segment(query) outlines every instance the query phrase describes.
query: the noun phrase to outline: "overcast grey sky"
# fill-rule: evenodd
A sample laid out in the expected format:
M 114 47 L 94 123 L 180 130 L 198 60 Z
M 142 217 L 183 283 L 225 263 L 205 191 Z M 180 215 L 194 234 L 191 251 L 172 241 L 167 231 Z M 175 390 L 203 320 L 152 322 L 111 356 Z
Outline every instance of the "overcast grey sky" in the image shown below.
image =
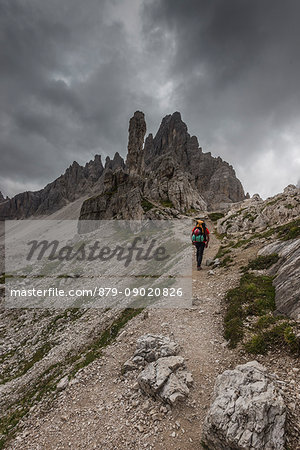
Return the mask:
M 288 183 L 296 183 L 300 176 L 300 2 L 295 0 L 48 0 L 0 0 L 0 91 L 1 95 L 0 132 L 1 161 L 0 168 L 0 190 L 9 197 L 21 191 L 38 189 L 59 176 L 75 160 L 82 164 L 93 158 L 96 153 L 112 156 L 117 151 L 126 157 L 128 120 L 136 109 L 144 111 L 149 132 L 156 132 L 162 117 L 177 110 L 181 112 L 191 134 L 195 134 L 204 150 L 221 157 L 233 165 L 246 191 L 259 193 L 264 197 L 280 192 Z

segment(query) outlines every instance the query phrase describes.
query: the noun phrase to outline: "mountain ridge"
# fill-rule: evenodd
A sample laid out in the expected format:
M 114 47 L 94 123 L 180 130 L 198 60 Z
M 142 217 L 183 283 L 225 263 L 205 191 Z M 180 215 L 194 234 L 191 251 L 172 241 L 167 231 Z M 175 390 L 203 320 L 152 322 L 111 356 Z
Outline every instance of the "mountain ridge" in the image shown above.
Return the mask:
M 27 218 L 32 216 L 49 215 L 67 204 L 87 195 L 103 194 L 109 190 L 114 183 L 114 188 L 128 182 L 126 192 L 132 192 L 139 184 L 138 188 L 141 192 L 140 199 L 144 196 L 160 201 L 167 202 L 171 196 L 170 202 L 180 211 L 190 208 L 212 209 L 216 207 L 224 207 L 228 204 L 243 200 L 245 196 L 242 184 L 237 178 L 233 167 L 219 157 L 213 157 L 210 152 L 204 154 L 196 136 L 189 136 L 187 125 L 182 121 L 179 111 L 165 116 L 155 136 L 150 133 L 145 140 L 146 128 L 144 113 L 138 110 L 130 120 L 128 152 L 126 162 L 117 151 L 112 160 L 108 155 L 103 166 L 101 155 L 95 155 L 94 159 L 82 166 L 75 161 L 66 169 L 65 173 L 38 191 L 28 191 L 18 194 L 11 199 L 0 196 L 0 220 Z M 140 183 L 145 174 L 151 174 L 151 187 L 148 183 L 144 192 L 144 185 Z M 175 199 L 178 194 L 183 197 L 179 205 Z M 144 215 L 141 206 L 139 212 L 132 214 L 138 216 Z M 138 126 L 141 127 L 140 136 L 136 136 Z

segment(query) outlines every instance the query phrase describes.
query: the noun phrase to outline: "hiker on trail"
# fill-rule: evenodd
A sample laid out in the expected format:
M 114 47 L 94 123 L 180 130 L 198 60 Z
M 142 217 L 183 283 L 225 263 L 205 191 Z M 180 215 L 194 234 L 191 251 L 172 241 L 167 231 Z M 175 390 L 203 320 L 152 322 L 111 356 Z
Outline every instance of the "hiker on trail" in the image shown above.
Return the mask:
M 206 226 L 203 220 L 197 219 L 197 222 L 195 227 L 193 228 L 191 237 L 192 243 L 192 244 L 196 246 L 197 251 L 196 254 L 197 266 L 197 270 L 201 270 L 201 265 L 203 256 L 204 248 L 208 248 L 209 238 L 209 231 Z

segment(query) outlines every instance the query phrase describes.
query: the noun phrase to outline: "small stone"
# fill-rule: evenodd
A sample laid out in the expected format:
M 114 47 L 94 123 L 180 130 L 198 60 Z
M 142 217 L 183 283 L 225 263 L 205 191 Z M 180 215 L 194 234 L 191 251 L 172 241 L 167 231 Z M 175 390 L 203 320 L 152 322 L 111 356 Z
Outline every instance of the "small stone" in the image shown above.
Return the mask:
M 125 374 L 127 372 L 132 371 L 138 369 L 138 367 L 136 363 L 131 359 L 128 359 L 123 365 L 122 369 L 122 373 Z
M 155 421 L 160 421 L 162 420 L 162 416 L 161 418 L 160 414 L 157 413 L 152 415 L 152 420 Z
M 165 414 L 169 411 L 168 410 L 165 406 L 161 406 L 160 408 L 160 412 Z
M 68 376 L 66 376 L 62 378 L 57 385 L 57 390 L 63 390 L 67 387 L 69 383 Z
M 150 407 L 150 404 L 148 400 L 146 400 L 142 405 L 142 407 L 141 407 L 143 411 L 148 411 Z
M 149 312 L 148 311 L 144 311 L 141 317 L 143 319 L 141 320 L 146 320 L 149 316 Z

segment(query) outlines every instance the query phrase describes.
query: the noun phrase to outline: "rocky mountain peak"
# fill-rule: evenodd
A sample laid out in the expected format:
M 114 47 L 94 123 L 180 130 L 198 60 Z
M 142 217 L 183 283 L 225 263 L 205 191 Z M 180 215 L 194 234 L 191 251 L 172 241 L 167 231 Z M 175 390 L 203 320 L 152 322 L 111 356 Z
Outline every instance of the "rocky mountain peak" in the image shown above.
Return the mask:
M 65 174 L 65 175 L 69 177 L 73 177 L 76 178 L 78 173 L 82 171 L 80 170 L 83 170 L 83 167 L 79 165 L 77 161 L 73 161 L 73 163 L 66 169 Z
M 85 174 L 86 176 L 92 178 L 90 179 L 94 181 L 98 180 L 102 173 L 104 169 L 101 158 L 101 155 L 95 155 L 95 156 L 94 160 L 89 161 L 85 166 Z
M 164 117 L 161 123 L 158 133 L 171 132 L 174 130 L 176 131 L 180 131 L 182 133 L 187 133 L 188 131 L 187 125 L 182 120 L 180 112 L 175 112 L 172 114 L 168 115 Z
M 125 168 L 125 164 L 123 159 L 118 152 L 116 152 L 113 159 L 112 159 L 108 156 L 106 157 L 105 164 L 105 169 L 109 169 L 113 171 L 120 169 L 124 169 Z
M 162 121 L 158 131 L 152 142 L 151 137 L 147 142 L 147 148 L 145 144 L 145 152 L 146 154 L 150 151 L 152 158 L 158 155 L 164 154 L 170 151 L 176 152 L 182 150 L 182 148 L 187 142 L 190 137 L 188 133 L 187 125 L 182 121 L 180 112 L 174 112 L 173 114 L 165 116 Z M 150 147 L 154 147 L 155 151 Z M 148 162 L 150 157 L 147 157 Z
M 140 111 L 136 111 L 131 119 L 130 118 L 129 128 L 128 153 L 126 162 L 126 166 L 130 174 L 131 173 L 142 174 L 144 170 L 144 139 L 146 132 L 146 124 L 145 120 L 144 113 Z
M 299 192 L 300 186 L 298 186 L 298 187 L 292 184 L 289 184 L 284 190 L 284 194 L 291 195 L 295 194 L 296 196 Z
M 105 167 L 104 165 L 105 169 L 109 169 L 111 167 L 109 167 L 111 164 L 111 160 L 109 156 L 107 156 L 105 160 Z

